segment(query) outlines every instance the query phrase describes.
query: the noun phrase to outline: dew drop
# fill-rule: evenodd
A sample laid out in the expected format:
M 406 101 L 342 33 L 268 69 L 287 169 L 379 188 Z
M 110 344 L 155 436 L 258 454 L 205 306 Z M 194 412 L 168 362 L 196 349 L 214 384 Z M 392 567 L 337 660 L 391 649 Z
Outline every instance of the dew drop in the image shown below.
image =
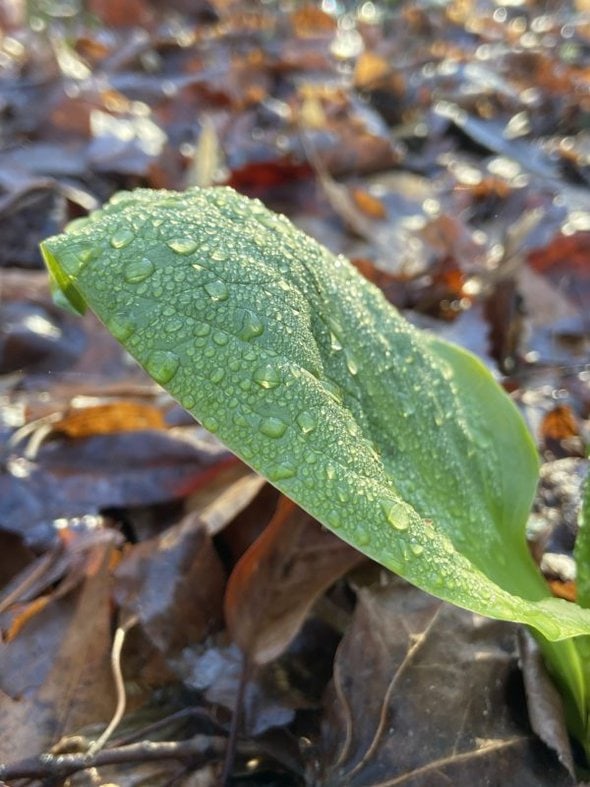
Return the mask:
M 177 355 L 170 351 L 156 350 L 150 354 L 146 362 L 146 369 L 151 376 L 159 383 L 163 385 L 173 378 L 178 368 L 180 361 Z
M 124 202 L 128 200 L 132 195 L 130 191 L 126 190 L 122 190 L 112 195 L 109 200 L 109 205 L 119 205 Z
M 336 469 L 335 465 L 330 462 L 326 465 L 326 475 L 329 481 L 330 480 L 334 480 L 336 476 Z
M 213 384 L 218 384 L 224 379 L 225 371 L 221 368 L 217 368 L 212 371 L 209 378 Z
M 397 502 L 386 499 L 385 498 L 381 503 L 382 509 L 389 523 L 397 530 L 404 531 L 408 529 L 410 524 L 410 519 L 404 506 Z
M 332 528 L 337 529 L 341 527 L 342 523 L 340 513 L 336 510 L 331 510 L 328 514 L 326 518 L 328 525 Z
M 270 481 L 275 482 L 291 478 L 295 476 L 297 472 L 296 468 L 291 462 L 281 462 L 269 468 L 267 475 Z
M 249 341 L 260 336 L 264 331 L 264 324 L 258 316 L 252 312 L 246 310 L 242 323 L 241 329 L 238 336 L 245 341 Z
M 227 344 L 229 339 L 228 334 L 222 331 L 215 331 L 212 336 L 213 341 L 219 346 L 224 346 Z
M 261 387 L 265 389 L 271 389 L 280 385 L 281 381 L 281 375 L 279 369 L 270 364 L 263 364 L 255 370 L 252 376 L 253 381 Z
M 314 418 L 310 413 L 306 411 L 302 411 L 296 418 L 297 423 L 304 435 L 308 434 L 316 428 L 316 422 Z
M 344 484 L 339 484 L 336 488 L 336 496 L 341 503 L 345 503 L 349 501 L 349 491 L 348 487 Z
M 367 529 L 361 526 L 357 526 L 355 530 L 355 544 L 361 547 L 365 547 L 369 545 L 370 541 L 370 535 Z
M 201 323 L 196 326 L 194 331 L 195 335 L 199 337 L 203 337 L 207 336 L 210 332 L 210 326 L 206 323 Z
M 233 421 L 236 426 L 244 428 L 249 426 L 249 422 L 247 418 L 244 413 L 240 411 L 235 414 L 233 418 Z
M 217 248 L 211 252 L 211 258 L 216 261 L 221 262 L 227 260 L 229 256 L 227 252 L 221 248 Z
M 351 375 L 356 375 L 359 369 L 358 364 L 356 360 L 352 354 L 347 350 L 345 353 L 346 365 Z
M 136 322 L 124 314 L 116 314 L 107 320 L 106 323 L 108 329 L 118 341 L 123 342 L 131 336 L 136 331 Z
M 180 238 L 175 238 L 167 242 L 167 246 L 173 251 L 182 255 L 187 255 L 193 252 L 197 249 L 198 244 L 194 239 L 186 237 L 178 237 Z
M 342 392 L 339 386 L 332 382 L 327 380 L 323 380 L 322 383 L 324 389 L 329 396 L 333 400 L 338 404 L 342 404 L 343 398 Z
M 412 542 L 410 545 L 410 548 L 413 554 L 417 557 L 418 557 L 423 554 L 424 548 L 421 544 L 420 544 L 416 542 Z
M 129 283 L 139 283 L 151 276 L 154 271 L 155 267 L 152 261 L 146 257 L 145 257 L 131 261 L 124 269 L 124 278 Z
M 272 438 L 279 438 L 283 436 L 287 428 L 287 424 L 279 418 L 270 416 L 264 419 L 260 426 L 260 432 L 266 436 Z
M 342 344 L 338 336 L 332 332 L 330 334 L 330 348 L 333 352 L 337 352 L 342 350 L 343 348 Z
M 102 254 L 102 248 L 94 246 L 83 248 L 77 253 L 82 264 L 84 265 L 93 260 L 99 258 Z
M 201 423 L 203 427 L 209 431 L 209 432 L 214 433 L 218 430 L 219 426 L 218 420 L 212 416 L 208 416 L 210 417 L 205 417 L 201 419 Z
M 134 233 L 131 230 L 124 228 L 118 230 L 111 236 L 110 241 L 112 247 L 116 249 L 121 249 L 129 245 L 133 241 L 135 237 Z
M 229 293 L 227 286 L 222 280 L 215 280 L 204 285 L 205 290 L 211 298 L 213 300 L 218 302 L 227 300 Z

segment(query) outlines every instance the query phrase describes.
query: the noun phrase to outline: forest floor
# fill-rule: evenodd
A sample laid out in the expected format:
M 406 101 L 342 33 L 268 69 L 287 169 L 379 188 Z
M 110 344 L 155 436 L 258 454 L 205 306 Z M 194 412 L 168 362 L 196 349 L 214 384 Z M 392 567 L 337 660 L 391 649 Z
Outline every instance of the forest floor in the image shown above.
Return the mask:
M 561 758 L 531 730 L 519 658 L 529 674 L 529 705 L 545 692 L 528 647 L 518 650 L 516 626 L 478 618 L 415 590 L 341 543 L 233 456 L 139 370 L 91 314 L 80 320 L 52 305 L 38 242 L 98 206 L 119 189 L 226 184 L 282 213 L 333 251 L 344 253 L 412 321 L 470 349 L 484 360 L 519 405 L 540 449 L 542 484 L 529 527 L 530 544 L 556 595 L 575 599 L 573 547 L 590 430 L 590 30 L 588 0 L 548 3 L 472 0 L 302 4 L 233 0 L 90 0 L 82 11 L 73 0 L 44 3 L 0 2 L 0 631 L 0 782 L 10 785 L 278 785 L 386 787 L 569 785 L 567 736 L 536 727 Z

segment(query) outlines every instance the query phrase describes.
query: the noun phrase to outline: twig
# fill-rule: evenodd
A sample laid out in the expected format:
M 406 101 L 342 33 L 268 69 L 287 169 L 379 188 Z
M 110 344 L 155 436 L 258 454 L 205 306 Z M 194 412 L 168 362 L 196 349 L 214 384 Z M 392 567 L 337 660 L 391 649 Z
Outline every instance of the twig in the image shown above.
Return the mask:
M 112 747 L 121 746 L 154 736 L 154 733 L 160 732 L 163 728 L 186 719 L 194 719 L 201 722 L 209 727 L 212 734 L 223 736 L 227 734 L 222 727 L 213 717 L 208 711 L 200 707 L 187 707 L 177 711 L 167 716 L 157 720 L 134 732 L 118 738 L 110 742 Z
M 234 763 L 238 739 L 238 734 L 241 721 L 246 687 L 250 676 L 250 662 L 247 655 L 243 653 L 242 658 L 242 668 L 234 708 L 227 744 L 224 765 L 220 782 L 223 787 L 227 787 L 232 774 Z
M 87 753 L 61 754 L 54 755 L 48 753 L 11 764 L 0 764 L 0 782 L 24 778 L 38 778 L 59 777 L 64 778 L 82 770 L 116 764 L 166 760 L 191 760 L 193 765 L 219 758 L 224 753 L 226 746 L 226 738 L 198 735 L 186 741 L 143 742 L 117 748 L 102 750 L 93 755 Z
M 117 701 L 115 711 L 111 720 L 106 728 L 97 740 L 96 740 L 89 746 L 88 751 L 89 756 L 95 755 L 103 747 L 119 724 L 124 715 L 126 704 L 126 694 L 123 676 L 121 666 L 121 655 L 126 636 L 128 632 L 138 621 L 137 616 L 133 616 L 116 629 L 111 654 L 111 665 L 116 689 Z
M 30 572 L 21 580 L 19 584 L 0 600 L 0 612 L 4 612 L 13 604 L 22 599 L 28 591 L 32 589 L 35 585 L 43 576 L 63 554 L 63 547 L 60 542 L 58 547 L 47 553 L 41 557 L 27 569 Z

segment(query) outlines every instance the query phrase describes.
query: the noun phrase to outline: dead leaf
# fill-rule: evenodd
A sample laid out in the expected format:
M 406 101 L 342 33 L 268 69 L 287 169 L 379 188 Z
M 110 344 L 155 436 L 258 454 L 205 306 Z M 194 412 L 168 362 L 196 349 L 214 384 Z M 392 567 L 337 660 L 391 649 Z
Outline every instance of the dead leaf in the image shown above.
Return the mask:
M 20 533 L 28 544 L 48 544 L 55 538 L 55 521 L 97 513 L 101 510 L 152 505 L 182 498 L 202 484 L 208 483 L 230 462 L 236 462 L 226 449 L 208 439 L 202 430 L 193 427 L 186 430 L 121 432 L 71 440 L 54 440 L 42 444 L 34 460 L 12 455 L 7 462 L 8 472 L 0 473 L 0 526 L 6 530 Z
M 136 615 L 149 640 L 167 657 L 175 657 L 183 647 L 199 642 L 222 625 L 222 601 L 226 578 L 221 562 L 215 551 L 205 526 L 196 515 L 189 515 L 176 525 L 168 529 L 160 536 L 130 547 L 115 573 L 115 597 L 128 616 Z
M 108 566 L 108 548 L 100 547 L 101 555 L 100 564 L 94 573 L 89 573 L 81 586 L 66 597 L 46 605 L 44 610 L 27 623 L 14 640 L 0 648 L 2 682 L 0 734 L 0 760 L 10 762 L 44 751 L 63 736 L 75 732 L 84 725 L 108 721 L 114 709 L 114 691 L 110 665 L 111 629 L 110 585 Z
M 224 605 L 227 627 L 232 637 L 252 662 L 259 665 L 270 662 L 284 652 L 298 632 L 314 602 L 341 576 L 365 558 L 332 534 L 322 529 L 314 519 L 283 496 L 273 518 L 266 529 L 242 557 L 231 574 L 226 591 Z
M 387 579 L 383 585 L 360 589 L 354 619 L 337 652 L 333 681 L 326 697 L 326 714 L 322 728 L 319 785 L 358 787 L 405 785 L 416 787 L 431 787 L 485 783 L 514 787 L 525 785 L 571 785 L 571 778 L 544 748 L 526 725 L 523 693 L 516 667 L 513 629 L 506 624 L 488 620 L 443 603 L 395 579 Z
M 324 11 L 314 5 L 309 3 L 297 8 L 291 15 L 291 21 L 295 35 L 303 38 L 323 36 L 324 37 L 334 33 L 336 29 L 336 23 L 335 19 Z
M 568 296 L 571 302 L 583 312 L 587 313 L 590 306 L 590 273 L 588 267 L 588 261 L 590 253 L 590 232 L 577 232 L 571 235 L 558 234 L 547 246 L 535 250 L 529 253 L 528 258 L 529 263 L 533 269 L 547 277 L 554 287 L 558 288 L 560 292 Z
M 100 434 L 108 434 L 118 432 L 139 431 L 149 429 L 165 429 L 165 422 L 161 410 L 151 405 L 135 402 L 119 401 L 100 405 L 72 408 L 58 421 L 52 424 L 52 431 L 62 433 L 71 438 L 80 438 Z
M 573 754 L 565 720 L 563 702 L 544 665 L 538 645 L 529 631 L 523 627 L 519 631 L 518 641 L 528 708 L 531 725 L 536 733 L 557 755 L 560 761 L 574 779 L 575 773 Z

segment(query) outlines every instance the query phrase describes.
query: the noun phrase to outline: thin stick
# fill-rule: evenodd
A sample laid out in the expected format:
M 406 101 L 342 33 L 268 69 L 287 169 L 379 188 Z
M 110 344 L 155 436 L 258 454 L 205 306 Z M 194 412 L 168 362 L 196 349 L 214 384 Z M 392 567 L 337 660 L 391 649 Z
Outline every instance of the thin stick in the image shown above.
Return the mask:
M 246 654 L 242 655 L 242 667 L 231 724 L 228 737 L 224 765 L 220 781 L 221 787 L 228 787 L 233 770 L 238 739 L 238 735 L 241 721 L 244 701 L 245 691 L 250 675 L 250 663 Z
M 108 725 L 99 738 L 90 745 L 88 749 L 88 756 L 93 756 L 103 747 L 119 724 L 124 714 L 126 706 L 126 694 L 123 676 L 121 666 L 121 655 L 127 633 L 136 624 L 138 620 L 137 616 L 133 616 L 127 620 L 124 624 L 118 627 L 115 633 L 111 653 L 111 664 L 116 691 L 117 701 L 115 711 Z
M 186 741 L 143 742 L 113 749 L 102 750 L 93 755 L 87 753 L 65 754 L 43 754 L 37 757 L 29 758 L 12 764 L 0 765 L 0 782 L 24 778 L 41 778 L 56 777 L 65 778 L 78 771 L 109 765 L 164 760 L 189 760 L 196 764 L 204 763 L 221 757 L 226 747 L 226 738 L 198 735 Z

